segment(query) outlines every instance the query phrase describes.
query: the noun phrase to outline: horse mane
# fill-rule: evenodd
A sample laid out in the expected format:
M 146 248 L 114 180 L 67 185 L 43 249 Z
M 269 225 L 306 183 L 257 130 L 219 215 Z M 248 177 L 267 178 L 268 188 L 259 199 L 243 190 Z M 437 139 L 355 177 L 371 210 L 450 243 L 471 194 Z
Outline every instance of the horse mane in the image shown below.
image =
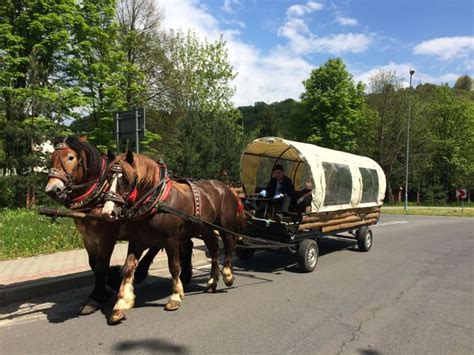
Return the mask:
M 65 143 L 73 150 L 77 153 L 82 156 L 83 160 L 83 164 L 85 171 L 85 180 L 99 177 L 101 173 L 102 167 L 102 156 L 98 150 L 93 146 L 87 142 L 81 141 L 78 137 L 74 136 L 70 136 L 66 137 L 58 137 L 53 140 L 53 145 L 55 146 L 59 143 Z
M 133 166 L 129 164 L 126 160 L 126 154 L 122 154 L 117 157 L 114 162 L 119 164 L 123 167 L 123 171 L 128 181 L 132 181 L 135 175 L 137 178 L 137 184 L 144 188 L 150 188 L 154 186 L 158 183 L 159 178 L 159 174 L 157 174 L 157 163 L 151 159 L 143 155 L 133 153 Z

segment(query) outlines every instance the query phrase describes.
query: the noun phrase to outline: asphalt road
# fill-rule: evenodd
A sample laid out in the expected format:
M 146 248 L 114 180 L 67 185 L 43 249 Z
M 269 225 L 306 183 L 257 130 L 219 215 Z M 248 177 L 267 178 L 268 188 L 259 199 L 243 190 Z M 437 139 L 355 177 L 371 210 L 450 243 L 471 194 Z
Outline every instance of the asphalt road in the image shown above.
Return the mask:
M 286 253 L 260 252 L 249 262 L 235 261 L 236 281 L 232 288 L 226 288 L 221 281 L 218 294 L 201 294 L 209 270 L 206 265 L 197 268 L 182 308 L 171 314 L 163 310 L 171 285 L 168 275 L 154 276 L 144 285 L 137 288 L 137 302 L 126 321 L 116 326 L 108 326 L 106 320 L 111 308 L 85 317 L 75 317 L 74 312 L 88 294 L 88 288 L 47 296 L 25 305 L 12 305 L 0 309 L 0 352 L 4 354 L 73 353 L 143 353 L 154 352 L 183 353 L 261 353 L 268 354 L 291 353 L 295 354 L 310 353 L 332 354 L 347 353 L 376 354 L 380 353 L 429 354 L 474 353 L 474 219 L 384 215 L 374 230 L 374 246 L 368 253 L 358 252 L 352 241 L 337 239 L 320 241 L 322 254 L 315 272 L 308 274 L 298 273 L 293 257 Z

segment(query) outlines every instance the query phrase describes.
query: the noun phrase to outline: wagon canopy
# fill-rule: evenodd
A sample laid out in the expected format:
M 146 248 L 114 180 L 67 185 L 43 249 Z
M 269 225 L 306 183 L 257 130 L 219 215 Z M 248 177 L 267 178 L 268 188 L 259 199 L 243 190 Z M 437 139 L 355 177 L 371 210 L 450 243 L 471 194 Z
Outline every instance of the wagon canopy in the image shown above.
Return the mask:
M 311 212 L 323 212 L 375 206 L 382 205 L 386 187 L 386 181 L 384 172 L 376 162 L 369 158 L 325 148 L 310 144 L 297 142 L 275 137 L 263 137 L 255 140 L 248 145 L 241 156 L 241 181 L 247 193 L 257 192 L 259 187 L 265 187 L 271 178 L 272 169 L 275 164 L 281 164 L 284 168 L 286 175 L 292 179 L 296 190 L 302 190 L 306 188 L 312 188 L 312 197 Z

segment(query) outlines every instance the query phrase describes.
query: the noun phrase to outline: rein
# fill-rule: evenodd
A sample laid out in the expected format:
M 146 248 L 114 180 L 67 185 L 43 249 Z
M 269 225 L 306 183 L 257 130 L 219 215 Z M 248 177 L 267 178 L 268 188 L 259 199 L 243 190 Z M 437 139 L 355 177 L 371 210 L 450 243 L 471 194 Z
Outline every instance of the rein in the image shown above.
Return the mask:
M 91 207 L 90 205 L 94 202 L 96 205 L 102 202 L 103 192 L 107 185 L 107 179 L 105 178 L 106 166 L 106 159 L 102 157 L 100 176 L 93 180 L 82 184 L 73 184 L 74 176 L 67 170 L 61 157 L 58 157 L 61 166 L 62 172 L 54 167 L 49 170 L 48 178 L 56 178 L 65 183 L 65 189 L 67 196 L 66 204 L 68 208 L 76 210 L 85 210 Z M 56 144 L 54 154 L 58 153 L 61 150 L 70 148 L 65 139 L 62 143 Z M 79 196 L 71 199 L 70 194 L 74 191 L 91 186 L 86 192 Z M 78 162 L 78 167 L 83 167 L 82 162 Z
M 157 164 L 159 178 L 159 182 L 145 193 L 138 201 L 136 201 L 137 189 L 137 177 L 135 174 L 129 191 L 121 195 L 109 190 L 105 196 L 105 201 L 111 201 L 122 206 L 120 214 L 120 218 L 125 219 L 140 219 L 148 216 L 156 212 L 155 206 L 161 201 L 165 201 L 171 188 L 171 180 L 167 171 L 166 165 L 162 164 Z M 116 175 L 123 172 L 123 167 L 119 164 L 114 164 L 110 168 Z M 120 189 L 124 190 L 119 179 L 117 175 L 117 183 Z

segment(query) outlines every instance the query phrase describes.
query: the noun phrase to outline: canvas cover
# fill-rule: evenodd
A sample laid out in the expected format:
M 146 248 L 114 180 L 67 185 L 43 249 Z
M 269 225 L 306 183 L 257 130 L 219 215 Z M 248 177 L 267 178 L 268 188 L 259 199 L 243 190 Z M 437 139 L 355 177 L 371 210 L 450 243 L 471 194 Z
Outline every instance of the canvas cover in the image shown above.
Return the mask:
M 259 187 L 265 187 L 271 178 L 272 169 L 275 164 L 283 165 L 286 175 L 292 179 L 296 190 L 301 190 L 312 187 L 312 197 L 311 212 L 323 212 L 382 205 L 385 193 L 386 185 L 385 174 L 379 165 L 370 158 L 329 149 L 310 144 L 297 142 L 275 137 L 263 137 L 255 140 L 248 145 L 241 156 L 241 181 L 248 195 L 257 191 Z

